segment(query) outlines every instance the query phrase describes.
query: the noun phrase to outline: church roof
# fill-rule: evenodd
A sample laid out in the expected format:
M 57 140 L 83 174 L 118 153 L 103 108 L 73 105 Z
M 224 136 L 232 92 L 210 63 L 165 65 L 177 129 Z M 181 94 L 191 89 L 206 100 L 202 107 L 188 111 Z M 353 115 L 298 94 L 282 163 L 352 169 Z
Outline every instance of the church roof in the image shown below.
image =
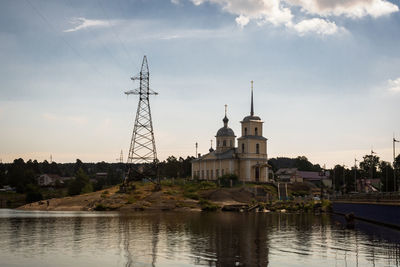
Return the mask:
M 206 160 L 225 159 L 231 159 L 235 158 L 235 148 L 232 148 L 228 150 L 221 153 L 217 153 L 215 150 L 209 153 L 204 155 L 199 158 L 193 159 L 192 162 L 194 162 L 202 160 Z
M 261 118 L 257 116 L 251 115 L 250 116 L 246 116 L 243 120 L 243 122 L 254 121 L 254 120 L 259 121 L 261 121 Z
M 235 135 L 232 129 L 228 127 L 224 127 L 220 128 L 217 132 L 216 137 L 225 136 L 231 136 L 235 137 Z

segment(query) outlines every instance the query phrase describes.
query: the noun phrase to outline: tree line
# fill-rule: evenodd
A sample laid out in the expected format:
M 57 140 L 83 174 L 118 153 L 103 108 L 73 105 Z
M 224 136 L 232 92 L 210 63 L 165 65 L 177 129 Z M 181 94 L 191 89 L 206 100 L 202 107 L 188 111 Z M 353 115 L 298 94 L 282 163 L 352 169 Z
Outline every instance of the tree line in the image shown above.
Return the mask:
M 127 164 L 121 163 L 108 163 L 103 161 L 96 163 L 85 163 L 78 159 L 73 163 L 61 163 L 44 161 L 39 163 L 37 160 L 29 160 L 25 162 L 22 158 L 18 158 L 11 163 L 0 163 L 0 188 L 7 185 L 15 189 L 17 193 L 23 193 L 40 192 L 38 184 L 38 177 L 43 174 L 54 174 L 63 177 L 72 177 L 72 179 L 66 181 L 66 185 L 56 184 L 56 186 L 68 188 L 68 195 L 74 195 L 98 190 L 115 185 L 120 184 L 123 180 L 128 168 Z M 158 175 L 163 178 L 182 177 L 187 177 L 191 176 L 191 161 L 195 157 L 178 158 L 174 156 L 170 156 L 165 160 L 157 163 L 158 169 Z M 97 173 L 108 173 L 104 176 L 96 176 Z M 35 197 L 40 199 L 40 196 Z

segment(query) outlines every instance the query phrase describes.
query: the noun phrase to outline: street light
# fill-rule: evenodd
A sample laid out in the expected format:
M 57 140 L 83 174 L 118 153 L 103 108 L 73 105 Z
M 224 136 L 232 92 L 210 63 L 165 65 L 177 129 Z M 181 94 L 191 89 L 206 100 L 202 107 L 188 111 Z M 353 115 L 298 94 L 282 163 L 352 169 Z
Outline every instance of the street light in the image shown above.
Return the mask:
M 355 157 L 354 161 L 355 161 L 354 169 L 355 167 L 355 186 L 354 184 L 355 188 L 354 186 L 354 191 L 357 192 L 357 163 L 358 161 Z
M 396 159 L 395 154 L 395 144 L 396 142 L 400 142 L 400 141 L 395 139 L 395 137 L 393 137 L 393 167 L 394 183 L 394 191 L 397 191 L 396 174 L 396 162 L 395 157 Z

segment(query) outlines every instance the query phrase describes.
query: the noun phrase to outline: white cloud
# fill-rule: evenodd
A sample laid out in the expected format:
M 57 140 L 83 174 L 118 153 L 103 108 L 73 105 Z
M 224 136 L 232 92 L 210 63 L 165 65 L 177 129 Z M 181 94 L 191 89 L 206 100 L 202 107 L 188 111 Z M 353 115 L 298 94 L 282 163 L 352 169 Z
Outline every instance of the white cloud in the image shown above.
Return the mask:
M 313 18 L 311 19 L 307 19 L 300 22 L 292 26 L 294 30 L 298 32 L 300 35 L 304 35 L 308 33 L 315 33 L 321 35 L 330 35 L 335 34 L 339 31 L 339 27 L 333 22 L 318 18 Z
M 241 15 L 235 19 L 236 23 L 242 28 L 248 24 L 250 19 L 247 17 L 243 15 Z
M 80 17 L 82 18 L 73 18 L 71 19 L 71 23 L 77 25 L 74 27 L 63 31 L 66 32 L 74 32 L 85 28 L 94 27 L 107 27 L 111 25 L 106 21 L 104 20 L 93 20 L 84 18 Z
M 285 25 L 287 27 L 295 30 L 302 35 L 306 33 L 316 33 L 322 35 L 329 35 L 337 33 L 344 28 L 338 27 L 334 21 L 334 16 L 345 16 L 350 18 L 357 19 L 367 16 L 370 16 L 375 18 L 400 11 L 398 6 L 386 0 L 189 0 L 195 5 L 200 5 L 207 2 L 221 6 L 224 11 L 238 16 L 235 20 L 238 25 L 243 28 L 252 20 L 256 21 L 258 25 L 262 25 L 266 23 L 270 23 L 275 26 Z M 302 18 L 296 18 L 291 9 L 300 7 L 300 12 L 294 12 Z M 331 21 L 320 18 L 329 16 Z
M 396 5 L 385 0 L 282 0 L 289 4 L 301 7 L 303 11 L 311 14 L 315 14 L 321 16 L 339 16 L 343 15 L 347 17 L 356 18 L 361 18 L 369 15 L 376 18 L 382 16 L 390 14 L 399 11 L 399 7 Z
M 180 0 L 171 0 L 171 4 L 172 3 L 177 5 L 180 4 Z
M 394 80 L 389 79 L 387 83 L 388 83 L 388 91 L 392 93 L 400 93 L 400 77 Z
M 269 22 L 275 25 L 285 24 L 291 20 L 293 16 L 289 8 L 284 7 L 281 0 L 272 1 L 268 0 L 191 0 L 195 5 L 199 5 L 208 2 L 214 4 L 220 5 L 224 11 L 234 14 L 239 15 L 239 16 L 236 20 L 240 26 L 244 19 L 244 18 L 257 20 Z

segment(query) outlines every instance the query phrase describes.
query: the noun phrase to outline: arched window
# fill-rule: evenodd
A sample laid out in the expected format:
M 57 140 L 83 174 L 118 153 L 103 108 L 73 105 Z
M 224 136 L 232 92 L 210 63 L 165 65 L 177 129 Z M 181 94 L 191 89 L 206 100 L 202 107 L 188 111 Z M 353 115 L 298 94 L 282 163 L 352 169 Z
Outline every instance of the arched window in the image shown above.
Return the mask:
M 223 140 L 223 147 L 226 147 L 226 140 Z
M 217 147 L 221 146 L 220 145 L 220 141 L 218 139 L 217 143 Z
M 234 146 L 232 144 L 232 140 L 230 140 L 230 147 Z
M 255 127 L 255 134 L 257 137 L 258 133 L 258 129 L 259 128 Z
M 244 130 L 244 134 L 246 137 L 247 133 L 247 127 L 245 127 Z
M 256 144 L 256 154 L 257 154 L 261 153 L 259 151 L 259 144 Z
M 242 145 L 242 153 L 245 153 L 245 146 L 243 142 Z

